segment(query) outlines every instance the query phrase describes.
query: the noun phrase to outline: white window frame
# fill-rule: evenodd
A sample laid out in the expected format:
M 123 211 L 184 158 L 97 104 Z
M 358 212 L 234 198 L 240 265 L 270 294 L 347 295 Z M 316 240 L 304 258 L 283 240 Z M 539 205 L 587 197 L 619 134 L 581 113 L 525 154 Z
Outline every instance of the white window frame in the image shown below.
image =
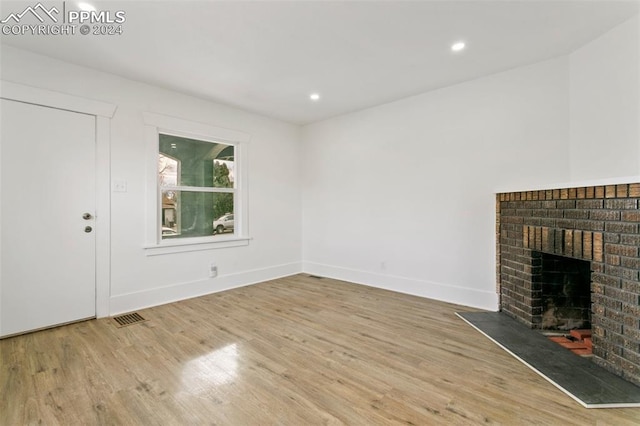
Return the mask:
M 206 124 L 149 112 L 144 112 L 143 117 L 145 125 L 145 137 L 147 145 L 147 163 L 146 168 L 147 180 L 146 203 L 147 207 L 146 216 L 146 243 L 144 247 L 147 255 L 156 255 L 242 246 L 248 245 L 250 239 L 248 231 L 248 203 L 247 190 L 246 153 L 250 139 L 250 135 L 242 132 L 217 127 Z M 235 183 L 234 212 L 234 233 L 227 236 L 205 236 L 201 237 L 162 239 L 161 230 L 161 189 L 159 183 L 158 172 L 159 138 L 160 134 L 164 134 L 215 143 L 218 142 L 234 146 L 234 173 Z

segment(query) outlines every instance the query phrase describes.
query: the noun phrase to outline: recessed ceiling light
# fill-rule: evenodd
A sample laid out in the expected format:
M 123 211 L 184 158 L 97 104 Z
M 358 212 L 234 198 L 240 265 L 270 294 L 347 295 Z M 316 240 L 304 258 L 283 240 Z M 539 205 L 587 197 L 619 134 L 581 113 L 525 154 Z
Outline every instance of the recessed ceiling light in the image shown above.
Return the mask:
M 311 93 L 309 97 L 311 101 L 318 101 L 320 98 L 320 94 L 316 93 Z
M 455 52 L 458 52 L 464 49 L 465 47 L 465 43 L 461 41 L 455 43 L 451 46 L 451 50 Z
M 83 11 L 87 11 L 91 12 L 92 11 L 96 11 L 96 8 L 92 5 L 88 3 L 84 2 L 78 2 L 78 5 L 79 9 Z

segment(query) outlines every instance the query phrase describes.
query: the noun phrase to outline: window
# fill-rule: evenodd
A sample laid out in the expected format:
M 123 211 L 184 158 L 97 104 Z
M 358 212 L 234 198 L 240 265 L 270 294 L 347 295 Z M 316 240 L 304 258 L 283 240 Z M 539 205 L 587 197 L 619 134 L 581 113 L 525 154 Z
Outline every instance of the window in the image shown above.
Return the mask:
M 161 239 L 201 237 L 215 235 L 220 236 L 234 233 L 235 177 L 234 178 L 235 146 L 225 143 L 199 140 L 160 133 L 159 138 L 158 174 L 161 197 Z
M 247 231 L 246 192 L 243 188 L 242 156 L 248 142 L 248 134 L 146 112 L 144 116 L 147 132 L 149 153 L 153 155 L 148 164 L 148 212 L 157 212 L 149 220 L 147 228 L 148 242 L 146 247 L 148 255 L 243 245 L 248 243 Z

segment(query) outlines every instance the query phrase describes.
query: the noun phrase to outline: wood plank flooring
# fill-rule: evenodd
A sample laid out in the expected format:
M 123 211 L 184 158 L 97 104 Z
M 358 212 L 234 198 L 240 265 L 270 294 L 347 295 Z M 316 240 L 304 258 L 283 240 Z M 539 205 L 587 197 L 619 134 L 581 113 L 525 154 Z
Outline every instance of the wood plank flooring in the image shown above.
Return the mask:
M 546 425 L 563 424 L 631 425 L 640 423 L 640 409 L 585 409 L 455 316 L 454 312 L 472 309 L 339 281 L 300 275 L 139 311 L 149 321 L 118 329 L 113 319 L 94 320 L 1 340 L 0 345 L 0 425 L 46 424 L 51 425 L 325 425 L 539 424 Z

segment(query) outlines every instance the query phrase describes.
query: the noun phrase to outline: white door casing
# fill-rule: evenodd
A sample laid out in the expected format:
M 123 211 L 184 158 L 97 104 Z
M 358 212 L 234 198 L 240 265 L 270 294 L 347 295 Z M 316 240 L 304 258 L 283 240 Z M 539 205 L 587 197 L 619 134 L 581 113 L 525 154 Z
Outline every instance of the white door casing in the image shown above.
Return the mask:
M 77 309 L 71 321 L 82 318 L 86 315 L 102 317 L 109 315 L 110 273 L 110 154 L 110 120 L 115 113 L 116 106 L 108 103 L 0 80 L 0 97 L 4 106 L 5 99 L 20 101 L 27 109 L 38 108 L 67 117 L 82 117 L 92 123 L 91 148 L 94 157 L 90 162 L 96 179 L 92 186 L 93 217 L 88 221 L 82 219 L 82 213 L 73 215 L 82 223 L 80 233 L 94 240 L 92 253 L 93 259 L 85 264 L 77 258 L 71 263 L 79 265 L 78 276 L 93 268 L 93 293 L 89 315 L 86 310 Z M 3 146 L 6 126 L 12 127 L 14 119 L 5 119 L 3 112 L 2 124 L 2 140 L 0 140 L 0 160 L 2 164 L 0 218 L 0 238 L 2 242 L 0 250 L 0 336 L 9 334 L 8 330 L 13 328 L 6 312 L 13 308 L 4 308 L 12 304 L 6 299 L 12 292 L 6 288 L 5 278 L 17 270 L 7 260 L 14 256 L 12 248 L 4 242 L 16 237 L 19 232 L 8 228 L 4 224 L 10 222 L 12 213 L 5 204 L 5 187 L 21 187 L 20 177 L 8 176 L 16 172 L 5 172 L 5 164 L 13 161 L 13 154 Z M 51 271 L 62 264 L 55 262 L 54 268 L 47 268 L 48 259 L 44 257 L 42 262 L 37 261 L 45 248 L 36 244 L 26 244 L 29 252 L 24 256 L 25 262 L 31 269 L 49 272 L 47 276 L 50 283 L 54 281 Z M 38 173 L 34 164 L 30 164 L 22 173 L 37 182 Z M 46 208 L 57 207 L 34 202 L 41 216 L 46 216 L 49 212 Z M 30 127 L 43 126 L 36 120 L 19 118 L 14 122 L 26 121 Z M 73 294 L 64 302 L 73 305 L 83 297 L 79 294 Z M 59 236 L 59 249 L 72 244 L 69 240 Z M 94 226 L 91 233 L 84 233 L 84 226 Z M 71 169 L 78 171 L 77 164 L 68 164 Z M 67 131 L 75 126 L 68 123 Z M 49 300 L 47 304 L 48 309 L 54 300 Z M 66 318 L 57 321 L 67 322 Z M 75 187 L 73 182 L 69 187 Z

